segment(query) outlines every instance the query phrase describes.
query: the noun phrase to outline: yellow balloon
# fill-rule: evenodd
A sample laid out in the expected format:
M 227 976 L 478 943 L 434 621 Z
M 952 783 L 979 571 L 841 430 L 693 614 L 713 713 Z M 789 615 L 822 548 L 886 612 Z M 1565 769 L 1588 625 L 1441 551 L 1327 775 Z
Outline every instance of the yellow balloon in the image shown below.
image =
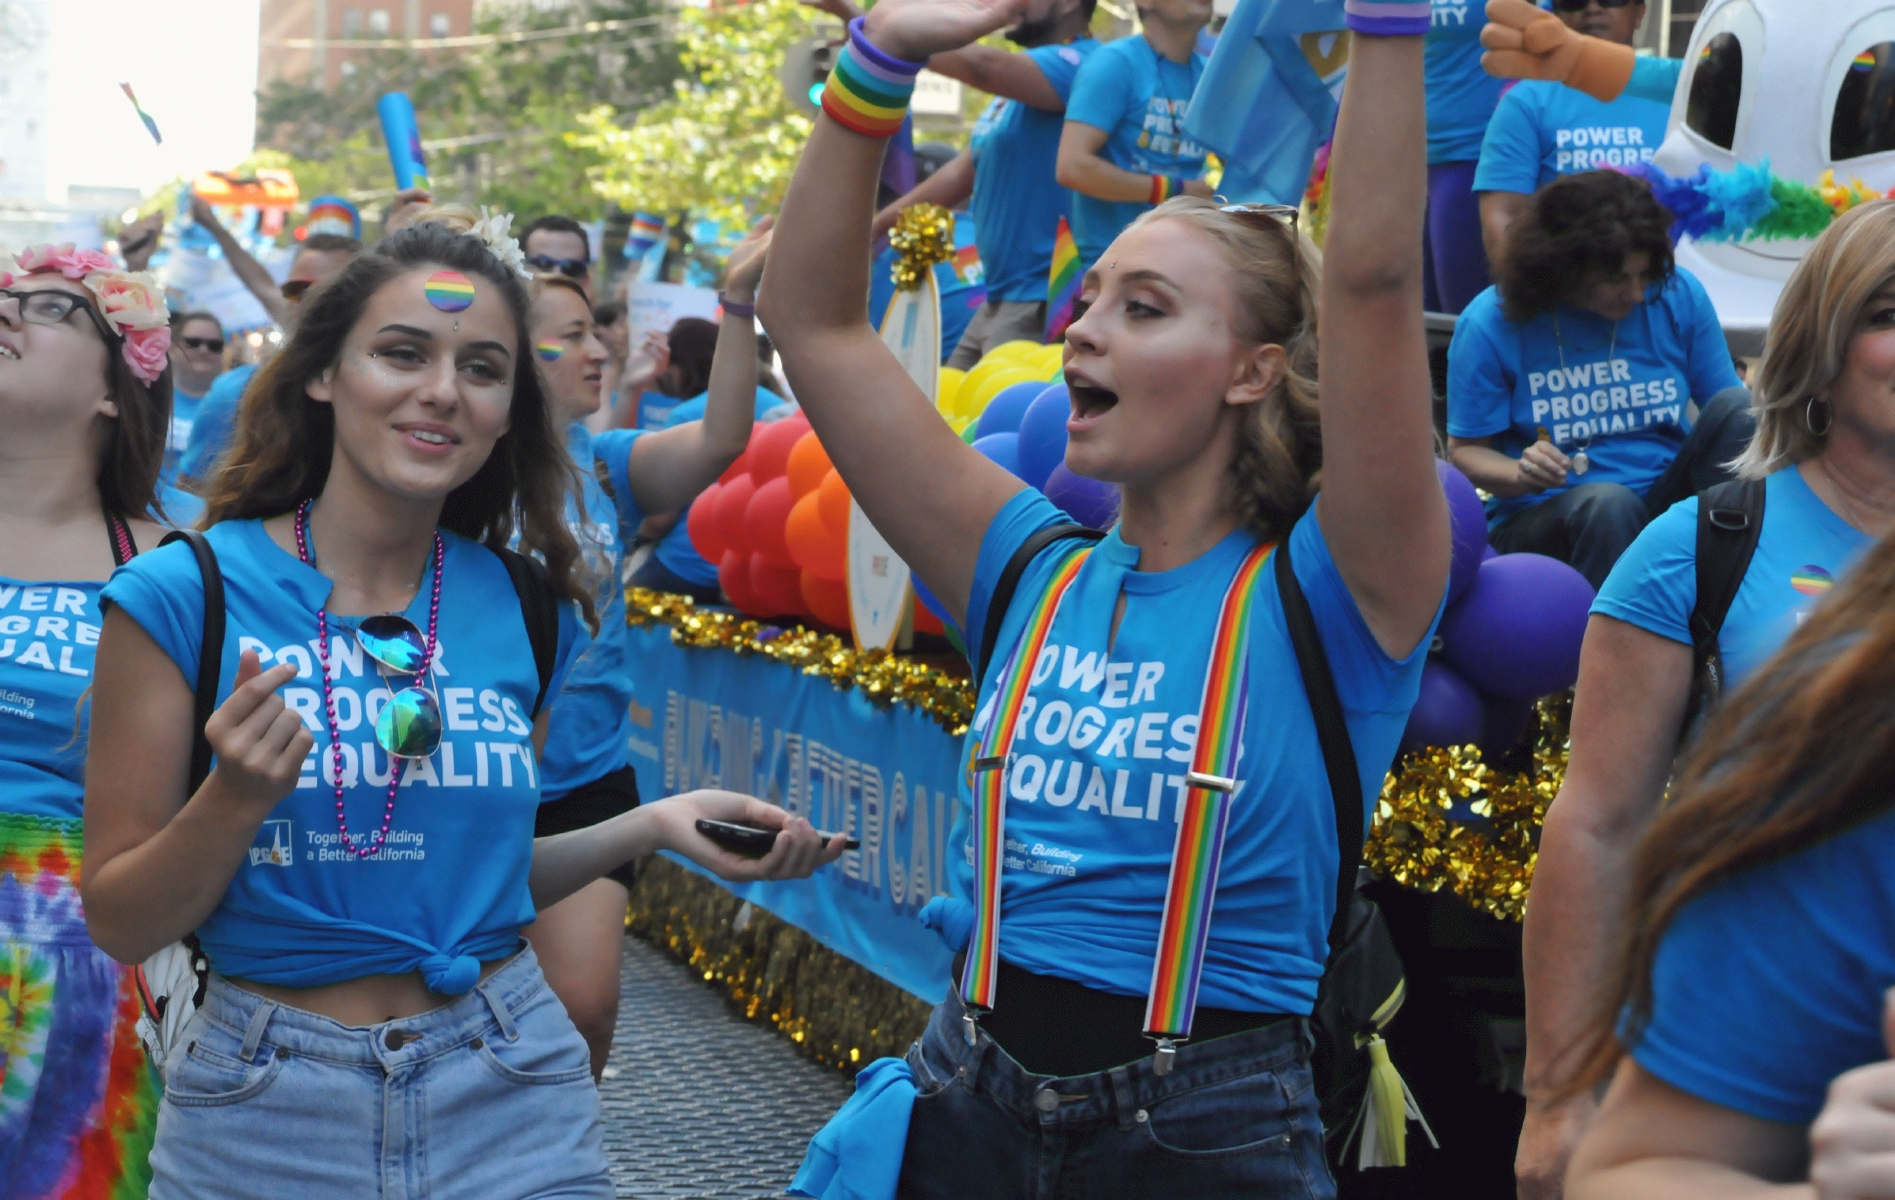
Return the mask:
M 1021 339 L 1005 343 L 987 352 L 986 359 L 1001 358 L 1027 359 L 1043 350 L 1043 343 Z
M 966 372 L 956 368 L 944 367 L 939 370 L 938 394 L 936 404 L 937 411 L 945 415 L 951 415 L 956 411 L 955 406 Z
M 1033 365 L 1044 372 L 1048 382 L 1054 382 L 1063 378 L 1064 364 L 1064 345 L 1052 345 L 1044 348 L 1047 352 L 1035 358 Z
M 986 376 L 973 389 L 963 388 L 961 414 L 971 417 L 978 417 L 998 393 L 1015 384 L 1025 382 L 1044 382 L 1039 372 L 1022 367 L 1008 365 Z
M 988 378 L 1001 371 L 1021 369 L 1021 364 L 1009 358 L 995 358 L 989 355 L 965 373 L 957 390 L 954 412 L 958 414 L 979 411 L 970 407 L 974 395 Z

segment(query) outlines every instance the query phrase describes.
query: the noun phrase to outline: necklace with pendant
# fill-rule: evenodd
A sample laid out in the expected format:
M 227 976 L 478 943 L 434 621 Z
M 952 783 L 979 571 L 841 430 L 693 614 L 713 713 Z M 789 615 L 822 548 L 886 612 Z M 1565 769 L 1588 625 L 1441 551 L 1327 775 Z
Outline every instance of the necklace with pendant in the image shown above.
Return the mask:
M 1587 450 L 1593 438 L 1589 433 L 1584 440 L 1579 442 L 1576 451 L 1570 458 L 1570 469 L 1574 474 L 1583 475 L 1590 470 L 1590 462 Z M 1566 376 L 1567 371 L 1563 340 L 1557 310 L 1553 314 L 1553 324 L 1562 376 Z M 1607 350 L 1607 360 L 1609 364 L 1616 347 L 1616 337 L 1620 324 L 1620 320 L 1614 320 Z

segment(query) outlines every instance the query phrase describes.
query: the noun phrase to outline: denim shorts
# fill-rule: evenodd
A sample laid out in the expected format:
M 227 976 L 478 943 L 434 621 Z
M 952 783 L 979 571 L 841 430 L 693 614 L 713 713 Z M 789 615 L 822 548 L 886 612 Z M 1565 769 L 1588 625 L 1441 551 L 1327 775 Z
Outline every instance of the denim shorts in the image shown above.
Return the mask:
M 898 1191 L 901 1200 L 1069 1200 L 1189 1197 L 1193 1200 L 1332 1200 L 1336 1191 L 1325 1160 L 1319 1111 L 1309 1064 L 1308 1022 L 1298 1017 L 1227 1037 L 1180 1046 L 1171 1072 L 1154 1076 L 1149 1057 L 1096 1074 L 1065 1077 L 1031 1075 L 984 1032 L 969 1046 L 959 997 L 952 989 L 907 1057 L 919 1091 L 912 1110 Z
M 599 1098 L 590 1074 L 590 1053 L 527 947 L 464 997 L 431 1012 L 370 1027 L 347 1027 L 327 1017 L 277 1004 L 213 975 L 203 1004 L 172 1051 L 152 1156 L 152 1200 L 277 1197 L 299 1200 L 512 1200 L 614 1196 L 602 1147 Z

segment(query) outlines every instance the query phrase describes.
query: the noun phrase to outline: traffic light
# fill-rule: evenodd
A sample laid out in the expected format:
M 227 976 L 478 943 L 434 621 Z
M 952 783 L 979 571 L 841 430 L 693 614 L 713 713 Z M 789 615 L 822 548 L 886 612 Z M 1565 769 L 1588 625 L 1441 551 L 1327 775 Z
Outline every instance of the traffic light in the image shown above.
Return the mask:
M 795 43 L 787 52 L 778 75 L 792 107 L 813 119 L 820 111 L 822 88 L 834 65 L 838 48 L 828 37 L 813 36 Z

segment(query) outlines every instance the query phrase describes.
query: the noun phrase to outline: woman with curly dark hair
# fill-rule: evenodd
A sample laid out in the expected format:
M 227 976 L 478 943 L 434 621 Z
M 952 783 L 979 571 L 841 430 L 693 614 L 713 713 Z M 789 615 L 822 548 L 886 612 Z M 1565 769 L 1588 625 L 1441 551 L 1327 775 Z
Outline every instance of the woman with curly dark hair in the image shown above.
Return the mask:
M 1541 190 L 1512 229 L 1492 287 L 1462 313 L 1449 352 L 1448 427 L 1450 460 L 1489 494 L 1490 540 L 1498 551 L 1543 553 L 1570 563 L 1597 588 L 1648 519 L 1683 498 L 1729 477 L 1726 465 L 1742 451 L 1751 431 L 1748 408 L 1715 312 L 1699 281 L 1673 264 L 1667 211 L 1640 180 L 1605 169 L 1561 178 Z

